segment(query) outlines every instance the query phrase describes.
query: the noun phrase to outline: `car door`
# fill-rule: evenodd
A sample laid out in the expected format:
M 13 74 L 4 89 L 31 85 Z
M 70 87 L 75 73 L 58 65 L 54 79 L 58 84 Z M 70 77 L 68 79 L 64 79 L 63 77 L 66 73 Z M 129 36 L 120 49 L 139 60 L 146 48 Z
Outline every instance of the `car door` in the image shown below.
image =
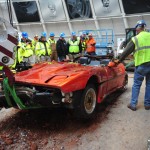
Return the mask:
M 107 92 L 111 92 L 113 90 L 118 86 L 117 81 L 117 73 L 118 67 L 114 66 L 116 67 L 110 67 L 106 66 L 107 78 Z
M 113 67 L 108 67 L 108 66 L 106 67 L 108 80 L 108 89 L 107 87 L 108 92 L 114 91 L 115 90 L 123 84 L 125 73 L 125 69 L 123 64 L 118 64 L 120 65 L 117 65 Z

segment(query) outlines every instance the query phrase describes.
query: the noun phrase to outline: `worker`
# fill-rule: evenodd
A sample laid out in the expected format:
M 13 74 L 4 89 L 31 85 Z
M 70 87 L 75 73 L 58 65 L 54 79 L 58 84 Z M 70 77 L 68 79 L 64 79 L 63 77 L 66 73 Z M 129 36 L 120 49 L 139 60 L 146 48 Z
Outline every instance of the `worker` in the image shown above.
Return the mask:
M 34 49 L 36 45 L 39 40 L 38 35 L 35 35 L 33 41 L 32 39 L 32 44 L 34 47 Z
M 41 35 L 40 40 L 39 38 L 39 43 L 38 41 L 35 48 L 36 62 L 36 63 L 41 62 L 48 61 L 52 60 L 50 59 L 51 51 L 49 44 L 46 40 L 46 36 L 47 36 L 46 32 L 42 32 Z
M 37 62 L 36 61 L 35 48 L 37 43 L 39 40 L 39 39 L 38 35 L 35 35 L 33 40 L 32 41 L 33 53 L 33 57 L 32 55 L 33 59 L 33 62 Z
M 72 37 L 68 40 L 67 47 L 67 53 L 69 57 L 70 60 L 72 61 L 76 58 L 80 56 L 81 56 L 82 48 L 82 47 L 81 43 L 80 38 L 77 37 L 76 32 L 73 32 L 71 33 Z
M 50 32 L 50 36 L 48 40 L 48 44 L 49 43 L 52 54 L 51 55 L 51 61 L 54 61 L 52 60 L 57 61 L 58 61 L 58 57 L 56 47 L 56 43 L 55 38 L 54 40 L 55 34 L 52 32 Z
M 147 32 L 145 28 L 146 28 L 146 22 L 143 20 L 139 20 L 136 25 L 135 27 L 137 35 L 134 37 L 132 37 L 131 41 L 128 43 L 124 51 L 121 55 L 119 59 L 119 60 L 114 61 L 117 63 L 122 62 L 127 56 L 133 52 L 134 54 L 135 71 L 134 74 L 134 82 L 132 88 L 132 94 L 130 104 L 127 105 L 128 108 L 134 111 L 136 111 L 138 102 L 138 97 L 140 92 L 140 88 L 145 76 L 146 82 L 144 105 L 146 110 L 150 110 L 150 70 L 150 32 Z
M 27 62 L 27 63 L 31 64 L 33 60 L 32 61 L 33 52 L 33 48 L 31 40 L 28 38 L 28 33 L 27 32 L 23 32 L 22 35 L 21 44 L 22 46 L 21 47 L 23 50 L 23 62 Z
M 88 33 L 89 35 L 88 31 L 83 31 L 82 34 L 82 36 L 85 42 L 87 42 L 88 38 Z
M 8 66 L 12 69 L 16 69 L 18 64 L 21 64 L 19 63 L 23 62 L 23 56 L 22 55 L 23 51 L 21 47 L 20 49 L 19 42 L 17 45 L 13 47 L 13 55 L 14 63 Z
M 19 41 L 17 47 L 14 47 L 15 57 L 14 64 L 10 66 L 11 68 L 15 69 L 17 66 L 18 65 L 22 63 L 25 63 L 32 64 L 33 58 L 32 59 L 33 54 L 33 50 L 31 41 L 32 40 L 28 39 L 28 33 L 26 32 L 22 32 L 22 37 L 20 43 Z
M 95 50 L 97 49 L 95 47 L 96 43 L 95 39 L 94 39 L 92 34 L 90 34 L 92 33 L 88 34 L 88 38 L 89 38 L 86 43 L 86 47 L 87 47 L 86 49 L 86 53 L 89 55 L 96 55 Z
M 84 55 L 86 51 L 87 46 L 86 45 L 86 44 L 88 40 L 88 39 L 87 35 L 85 31 L 83 31 L 81 36 L 80 37 L 82 48 L 82 55 Z
M 67 48 L 66 43 L 65 37 L 65 33 L 61 33 L 60 36 L 60 37 L 57 42 L 56 45 L 57 52 L 59 61 L 64 61 L 62 60 L 66 59 Z

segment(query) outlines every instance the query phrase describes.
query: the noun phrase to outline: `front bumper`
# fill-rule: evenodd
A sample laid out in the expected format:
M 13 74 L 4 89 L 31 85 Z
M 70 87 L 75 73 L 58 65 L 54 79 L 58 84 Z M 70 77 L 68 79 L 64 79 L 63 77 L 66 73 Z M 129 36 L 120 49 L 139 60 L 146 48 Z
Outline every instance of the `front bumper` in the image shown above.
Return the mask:
M 19 83 L 15 83 L 14 85 L 10 86 L 8 82 L 8 78 L 4 78 L 3 80 L 2 87 L 3 87 L 1 91 L 0 89 L 0 107 L 3 107 L 8 108 L 13 107 L 21 109 L 33 109 L 37 108 L 56 107 L 62 106 L 73 109 L 76 104 L 76 99 L 77 99 L 75 95 L 77 95 L 76 92 L 64 93 L 59 89 L 55 88 L 47 87 L 36 86 Z
M 5 78 L 3 81 L 3 87 L 1 91 L 0 92 L 0 107 L 7 107 L 5 108 L 16 107 L 22 109 L 32 109 L 36 108 L 49 107 L 55 104 L 61 104 L 62 100 L 62 95 L 60 90 L 59 89 L 55 89 L 42 87 L 33 87 L 28 85 L 22 86 L 24 85 L 16 85 L 10 86 L 8 82 L 8 78 Z
M 7 102 L 6 101 L 5 96 L 3 91 L 0 91 L 0 108 L 4 108 L 2 107 L 8 108 Z

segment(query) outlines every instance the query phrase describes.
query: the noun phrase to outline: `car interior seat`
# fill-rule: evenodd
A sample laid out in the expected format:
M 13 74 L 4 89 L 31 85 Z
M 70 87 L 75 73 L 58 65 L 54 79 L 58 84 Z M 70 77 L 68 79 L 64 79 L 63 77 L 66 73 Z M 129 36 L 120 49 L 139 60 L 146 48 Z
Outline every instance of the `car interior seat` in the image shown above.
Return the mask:
M 110 61 L 110 59 L 104 59 L 100 61 L 100 64 L 106 66 L 107 66 Z
M 91 61 L 89 65 L 92 66 L 99 66 L 100 64 L 100 60 L 93 60 L 95 59 L 91 60 Z
M 80 57 L 79 59 L 79 63 L 85 65 L 89 65 L 91 61 L 91 59 L 87 57 Z

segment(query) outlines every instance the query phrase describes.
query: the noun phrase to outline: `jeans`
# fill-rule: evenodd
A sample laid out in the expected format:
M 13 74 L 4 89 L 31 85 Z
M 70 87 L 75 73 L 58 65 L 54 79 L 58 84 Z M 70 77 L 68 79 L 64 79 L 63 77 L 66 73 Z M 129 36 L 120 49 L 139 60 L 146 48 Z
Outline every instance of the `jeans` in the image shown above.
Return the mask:
M 132 87 L 132 95 L 130 105 L 134 107 L 136 107 L 136 106 L 138 102 L 138 98 L 140 90 L 140 88 L 144 79 L 145 76 L 146 81 L 145 96 L 144 101 L 144 105 L 146 106 L 150 106 L 150 62 L 146 63 L 145 63 L 139 66 L 135 67 L 134 78 L 134 83 Z

